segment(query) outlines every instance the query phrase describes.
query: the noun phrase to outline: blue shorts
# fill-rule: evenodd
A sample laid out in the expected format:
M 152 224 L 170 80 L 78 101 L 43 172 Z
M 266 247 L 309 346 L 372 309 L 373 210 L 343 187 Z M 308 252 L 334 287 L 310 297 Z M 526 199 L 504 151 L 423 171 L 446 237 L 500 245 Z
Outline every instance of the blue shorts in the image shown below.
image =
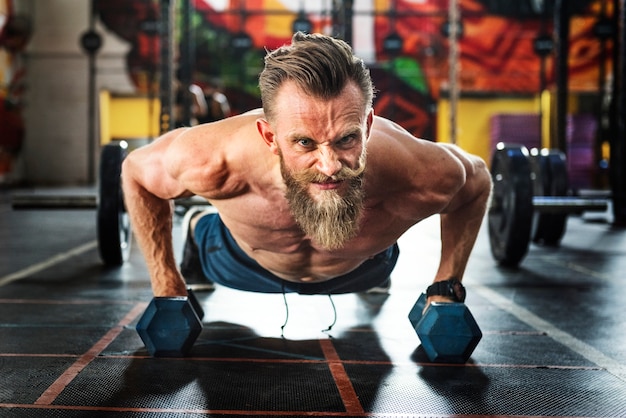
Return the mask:
M 194 230 L 194 237 L 199 249 L 200 259 L 205 276 L 216 283 L 231 288 L 248 291 L 266 293 L 277 293 L 322 294 L 326 295 L 359 292 L 363 292 L 386 283 L 397 261 L 399 249 L 397 244 L 367 260 L 357 268 L 349 273 L 320 283 L 296 283 L 279 278 L 259 265 L 256 261 L 242 251 L 216 212 L 200 218 Z

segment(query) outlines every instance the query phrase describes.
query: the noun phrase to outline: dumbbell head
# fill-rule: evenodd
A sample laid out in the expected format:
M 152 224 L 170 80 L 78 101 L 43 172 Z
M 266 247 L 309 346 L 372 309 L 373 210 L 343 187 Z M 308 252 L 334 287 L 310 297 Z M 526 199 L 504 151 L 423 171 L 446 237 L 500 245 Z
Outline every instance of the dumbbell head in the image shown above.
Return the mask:
M 202 326 L 201 320 L 194 309 L 189 297 L 154 297 L 136 326 L 138 333 L 150 354 L 156 357 L 182 357 L 186 355 L 201 332 Z
M 417 326 L 422 317 L 423 311 L 426 305 L 427 297 L 425 293 L 422 293 L 413 307 L 410 312 L 408 317 L 414 329 L 417 329 Z
M 191 288 L 187 288 L 188 296 L 188 297 L 193 309 L 200 320 L 204 319 L 204 311 L 196 296 Z
M 482 333 L 471 313 L 464 303 L 431 303 L 426 312 L 422 315 L 426 300 L 426 295 L 422 294 L 409 314 L 409 319 L 415 330 L 430 361 L 439 362 L 462 363 L 466 362 L 482 337 Z

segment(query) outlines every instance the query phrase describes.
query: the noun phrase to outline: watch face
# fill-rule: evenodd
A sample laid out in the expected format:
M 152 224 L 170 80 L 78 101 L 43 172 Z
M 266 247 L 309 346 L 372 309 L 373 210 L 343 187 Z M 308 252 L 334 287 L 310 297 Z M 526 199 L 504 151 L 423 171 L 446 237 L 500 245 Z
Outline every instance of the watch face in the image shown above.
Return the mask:
M 451 279 L 449 282 L 451 294 L 456 300 L 460 302 L 464 302 L 466 295 L 466 291 L 464 287 L 458 279 Z

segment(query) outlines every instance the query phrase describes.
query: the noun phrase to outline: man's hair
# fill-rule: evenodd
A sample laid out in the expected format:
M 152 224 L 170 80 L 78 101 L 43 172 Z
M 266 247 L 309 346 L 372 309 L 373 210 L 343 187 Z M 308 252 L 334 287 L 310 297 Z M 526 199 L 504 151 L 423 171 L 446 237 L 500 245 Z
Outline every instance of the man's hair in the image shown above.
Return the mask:
M 374 95 L 374 90 L 370 74 L 363 61 L 354 55 L 351 47 L 344 41 L 320 34 L 305 34 L 297 31 L 292 38 L 292 43 L 281 47 L 267 54 L 265 58 L 265 67 L 259 78 L 259 84 L 264 111 L 268 119 L 274 118 L 273 111 L 275 98 L 280 87 L 285 81 L 293 81 L 304 92 L 315 97 L 323 99 L 329 99 L 337 97 L 343 90 L 349 81 L 354 82 L 362 92 L 364 103 L 368 111 L 371 107 Z

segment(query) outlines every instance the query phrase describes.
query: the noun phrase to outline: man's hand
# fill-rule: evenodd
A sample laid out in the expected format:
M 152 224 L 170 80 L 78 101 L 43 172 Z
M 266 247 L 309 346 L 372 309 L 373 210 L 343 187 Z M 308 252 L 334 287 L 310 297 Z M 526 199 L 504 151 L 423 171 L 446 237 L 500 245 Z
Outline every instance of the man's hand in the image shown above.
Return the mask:
M 427 298 L 427 307 L 430 303 L 434 302 L 441 303 L 451 303 L 455 302 L 453 298 L 445 296 L 438 295 L 434 295 Z

